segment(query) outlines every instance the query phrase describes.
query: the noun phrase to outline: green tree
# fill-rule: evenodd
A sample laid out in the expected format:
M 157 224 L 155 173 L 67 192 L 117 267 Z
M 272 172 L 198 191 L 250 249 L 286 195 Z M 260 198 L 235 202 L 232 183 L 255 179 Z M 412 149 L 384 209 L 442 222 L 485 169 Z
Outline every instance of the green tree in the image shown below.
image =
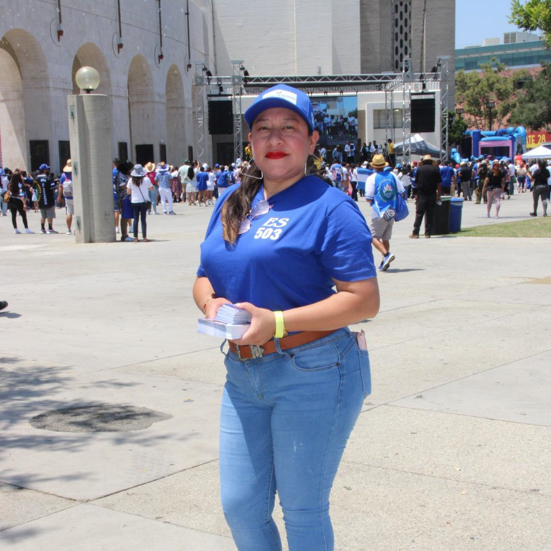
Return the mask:
M 525 31 L 535 31 L 539 30 L 543 31 L 545 40 L 548 47 L 551 46 L 551 0 L 525 0 L 523 4 L 520 0 L 512 0 L 511 13 L 509 21 Z
M 466 115 L 470 118 L 470 126 L 490 128 L 490 117 L 493 122 L 492 126 L 499 128 L 510 113 L 516 101 L 514 79 L 504 73 L 506 66 L 497 62 L 494 57 L 489 63 L 481 65 L 481 72 L 474 71 L 467 73 L 460 71 L 456 74 L 456 103 L 463 106 Z M 496 106 L 490 109 L 487 105 L 491 100 Z
M 515 75 L 517 82 L 523 82 L 522 88 L 518 95 L 518 99 L 515 106 L 512 110 L 510 120 L 512 124 L 521 125 L 525 126 L 533 130 L 548 129 L 551 125 L 551 104 L 549 100 L 551 97 L 551 65 L 544 65 L 543 70 L 536 75 L 535 78 L 528 77 L 522 78 L 521 75 Z
M 468 128 L 468 124 L 466 120 L 461 116 L 455 113 L 451 112 L 449 114 L 449 130 L 448 139 L 450 147 L 461 143 L 463 139 L 463 134 Z

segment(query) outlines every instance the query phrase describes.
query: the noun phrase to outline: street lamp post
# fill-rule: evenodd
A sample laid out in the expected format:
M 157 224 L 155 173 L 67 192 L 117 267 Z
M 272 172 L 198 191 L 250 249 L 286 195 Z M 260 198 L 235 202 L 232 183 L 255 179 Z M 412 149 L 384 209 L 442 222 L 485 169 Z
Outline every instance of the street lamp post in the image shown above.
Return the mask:
M 73 189 L 76 243 L 115 242 L 115 237 L 113 189 L 109 183 L 112 178 L 111 162 L 112 144 L 111 105 L 109 96 L 93 93 L 100 84 L 100 76 L 93 67 L 82 67 L 75 76 L 77 86 L 87 93 L 68 96 L 68 107 Z
M 493 110 L 495 107 L 495 102 L 490 100 L 486 104 L 489 114 L 489 130 L 492 130 L 493 126 Z

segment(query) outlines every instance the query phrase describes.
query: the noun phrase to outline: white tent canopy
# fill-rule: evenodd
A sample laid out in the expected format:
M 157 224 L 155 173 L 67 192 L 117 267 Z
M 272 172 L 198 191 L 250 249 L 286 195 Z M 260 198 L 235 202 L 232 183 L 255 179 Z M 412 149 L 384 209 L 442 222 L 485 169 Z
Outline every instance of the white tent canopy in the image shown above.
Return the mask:
M 436 146 L 427 141 L 419 134 L 415 134 L 411 136 L 411 154 L 423 156 L 424 155 L 429 154 L 436 158 L 440 157 L 443 152 Z M 402 155 L 403 147 L 403 142 L 395 143 L 395 154 L 398 156 Z
M 521 156 L 523 160 L 536 159 L 551 159 L 551 149 L 544 146 L 540 146 L 536 148 L 531 150 Z

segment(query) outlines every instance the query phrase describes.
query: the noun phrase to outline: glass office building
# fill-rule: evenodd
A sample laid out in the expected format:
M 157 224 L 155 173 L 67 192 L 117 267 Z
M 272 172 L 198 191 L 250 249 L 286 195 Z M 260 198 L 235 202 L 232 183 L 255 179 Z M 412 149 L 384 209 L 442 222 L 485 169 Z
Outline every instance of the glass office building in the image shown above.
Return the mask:
M 455 67 L 456 71 L 462 70 L 467 71 L 480 70 L 481 66 L 494 58 L 499 62 L 505 64 L 508 68 L 515 69 L 525 68 L 537 66 L 544 62 L 551 62 L 551 50 L 547 50 L 543 42 L 537 37 L 533 37 L 536 38 L 528 42 L 510 43 L 482 46 L 475 46 L 455 50 Z

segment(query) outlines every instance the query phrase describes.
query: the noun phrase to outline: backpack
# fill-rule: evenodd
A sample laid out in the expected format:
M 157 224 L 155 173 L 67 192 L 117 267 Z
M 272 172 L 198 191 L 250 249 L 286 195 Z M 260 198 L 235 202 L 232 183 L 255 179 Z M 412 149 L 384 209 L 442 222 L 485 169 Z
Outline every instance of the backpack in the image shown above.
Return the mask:
M 193 180 L 195 176 L 195 174 L 194 170 L 192 166 L 191 165 L 188 169 L 187 173 L 187 177 L 189 180 Z
M 375 212 L 382 218 L 388 221 L 395 217 L 395 209 L 396 199 L 398 195 L 396 181 L 394 177 L 391 173 L 384 173 L 382 172 L 375 175 L 375 200 L 374 204 Z

